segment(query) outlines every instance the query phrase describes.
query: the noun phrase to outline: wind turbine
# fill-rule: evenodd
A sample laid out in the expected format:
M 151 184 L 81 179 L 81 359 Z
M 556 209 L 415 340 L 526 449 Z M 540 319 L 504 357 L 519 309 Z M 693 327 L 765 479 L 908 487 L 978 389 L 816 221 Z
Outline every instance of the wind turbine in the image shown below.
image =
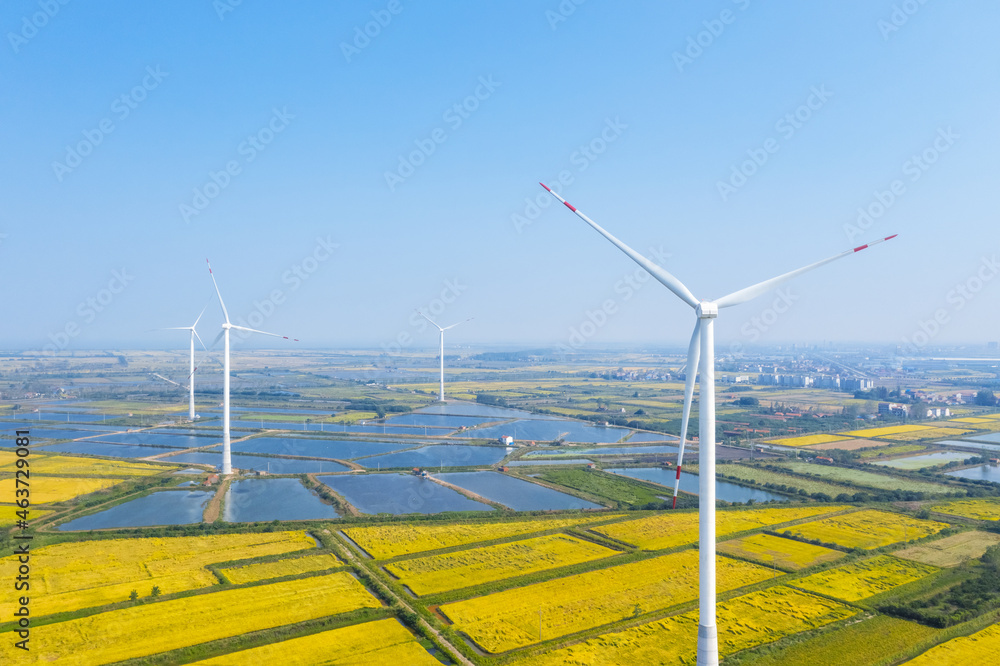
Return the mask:
M 224 351 L 223 422 L 223 454 L 222 475 L 228 475 L 232 473 L 231 456 L 230 410 L 230 330 L 234 329 L 276 337 L 288 340 L 288 337 L 266 332 L 237 325 L 231 324 L 227 311 L 209 262 L 206 260 L 225 320 L 222 326 L 222 330 L 212 343 L 213 348 L 220 338 L 224 338 Z
M 444 331 L 448 330 L 473 319 L 474 318 L 470 318 L 446 327 L 442 327 L 432 320 L 420 310 L 416 310 L 419 314 L 433 325 L 439 330 L 440 370 L 439 401 L 444 402 Z
M 715 506 L 716 502 L 715 453 L 714 322 L 720 309 L 738 305 L 763 294 L 794 277 L 892 238 L 894 234 L 729 294 L 713 301 L 699 301 L 686 286 L 671 274 L 628 246 L 605 230 L 544 184 L 540 185 L 696 311 L 697 320 L 689 347 L 681 436 L 681 447 L 678 459 L 678 482 L 695 380 L 700 361 L 701 374 L 699 404 L 700 429 L 699 484 L 699 623 L 697 650 L 697 666 L 717 666 L 718 660 L 716 610 L 716 582 L 715 553 L 716 535 Z
M 207 308 L 207 303 L 192 326 L 184 327 L 170 327 L 161 330 L 190 330 L 190 371 L 188 379 L 189 387 L 189 420 L 194 421 L 196 417 L 195 410 L 194 385 L 194 374 L 196 370 L 195 363 L 195 347 L 194 342 L 196 337 L 205 349 L 204 344 L 197 332 L 196 327 Z

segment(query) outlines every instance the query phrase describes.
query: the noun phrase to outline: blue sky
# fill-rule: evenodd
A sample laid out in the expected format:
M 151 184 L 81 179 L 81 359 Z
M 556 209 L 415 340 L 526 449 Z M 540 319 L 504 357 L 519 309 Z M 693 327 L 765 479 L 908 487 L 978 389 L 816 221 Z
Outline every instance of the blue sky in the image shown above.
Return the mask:
M 460 3 L 374 2 L 77 2 L 10 0 L 0 8 L 0 140 L 4 146 L 0 252 L 8 317 L 0 338 L 5 347 L 76 349 L 170 345 L 172 338 L 146 329 L 191 324 L 212 293 L 204 258 L 210 258 L 232 315 L 265 330 L 292 335 L 309 347 L 363 346 L 390 350 L 434 346 L 436 335 L 412 318 L 414 307 L 435 312 L 445 324 L 476 317 L 449 334 L 454 343 L 560 344 L 580 349 L 615 343 L 685 344 L 694 321 L 691 312 L 567 210 L 547 203 L 537 182 L 560 183 L 563 196 L 639 251 L 651 252 L 701 298 L 715 297 L 876 238 L 899 232 L 900 238 L 796 280 L 784 291 L 724 312 L 716 332 L 721 344 L 864 340 L 914 343 L 916 347 L 1000 339 L 996 186 L 998 82 L 995 2 L 853 1 L 826 3 L 524 1 Z M 207 341 L 217 329 L 221 311 L 212 304 L 202 329 Z

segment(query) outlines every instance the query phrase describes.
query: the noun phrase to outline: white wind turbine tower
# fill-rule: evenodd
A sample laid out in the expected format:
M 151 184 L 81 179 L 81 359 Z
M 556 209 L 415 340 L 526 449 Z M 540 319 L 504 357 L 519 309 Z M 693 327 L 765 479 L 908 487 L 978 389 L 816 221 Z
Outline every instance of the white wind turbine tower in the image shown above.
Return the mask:
M 233 324 L 231 322 L 209 262 L 206 260 L 224 316 L 225 321 L 222 325 L 222 330 L 213 342 L 212 347 L 216 344 L 220 338 L 224 338 L 224 363 L 223 410 L 223 454 L 222 475 L 228 475 L 232 473 L 231 456 L 230 413 L 230 330 L 234 329 L 276 337 L 288 340 L 288 336 L 283 336 Z
M 420 310 L 416 310 L 419 314 L 433 325 L 439 330 L 440 373 L 439 396 L 439 401 L 444 402 L 444 331 L 448 330 L 468 321 L 472 320 L 472 318 L 467 319 L 452 325 L 446 327 L 442 327 L 432 320 Z
M 699 369 L 701 377 L 699 403 L 700 430 L 699 461 L 699 623 L 697 650 L 697 666 L 717 666 L 718 662 L 716 611 L 716 559 L 715 554 L 716 534 L 715 507 L 716 503 L 715 452 L 714 329 L 714 320 L 718 317 L 719 309 L 734 306 L 750 300 L 801 274 L 895 237 L 889 236 L 855 248 L 729 294 L 713 301 L 699 301 L 684 284 L 672 275 L 613 236 L 541 182 L 540 185 L 648 272 L 658 281 L 695 310 L 697 320 L 689 348 L 681 436 L 682 448 L 686 435 L 695 379 Z M 678 459 L 678 482 L 683 451 L 681 447 Z
M 207 303 L 192 326 L 184 327 L 170 327 L 161 330 L 186 330 L 190 331 L 190 367 L 188 379 L 189 397 L 189 420 L 194 421 L 196 418 L 195 409 L 194 386 L 194 374 L 196 370 L 195 361 L 195 338 L 205 347 L 203 342 L 195 329 L 207 308 Z

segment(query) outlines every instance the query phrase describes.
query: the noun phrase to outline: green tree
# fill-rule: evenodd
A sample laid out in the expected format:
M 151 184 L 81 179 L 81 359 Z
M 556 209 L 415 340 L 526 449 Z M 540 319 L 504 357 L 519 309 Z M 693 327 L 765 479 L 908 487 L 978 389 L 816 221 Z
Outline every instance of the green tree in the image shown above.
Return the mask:
M 978 391 L 976 395 L 975 402 L 977 405 L 984 406 L 994 406 L 997 404 L 997 400 L 992 390 L 984 389 Z
M 129 598 L 130 601 L 135 602 L 138 598 L 138 594 L 137 590 L 133 589 L 130 593 Z
M 154 585 L 151 590 L 150 596 L 155 598 L 156 597 L 160 596 L 161 592 L 161 591 L 159 587 Z

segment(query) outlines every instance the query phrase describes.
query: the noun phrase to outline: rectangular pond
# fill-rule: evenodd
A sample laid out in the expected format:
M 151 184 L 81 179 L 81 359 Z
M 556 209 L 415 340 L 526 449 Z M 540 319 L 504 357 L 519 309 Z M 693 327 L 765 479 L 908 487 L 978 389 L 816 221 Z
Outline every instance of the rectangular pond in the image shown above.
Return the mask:
M 452 511 L 493 511 L 493 507 L 470 499 L 454 490 L 442 486 L 429 479 L 412 475 L 394 474 L 367 474 L 361 475 L 323 476 L 317 478 L 343 497 L 361 512 L 368 514 L 387 513 L 397 515 L 412 513 L 431 514 Z
M 397 416 L 393 416 L 386 419 L 387 423 L 393 425 L 425 426 L 446 427 L 456 429 L 463 426 L 469 428 L 486 422 L 498 420 L 490 418 L 420 413 L 410 413 Z
M 473 403 L 449 403 L 443 404 L 435 404 L 416 410 L 417 413 L 430 414 L 444 414 L 460 416 L 468 416 L 487 417 L 491 420 L 508 419 L 540 419 L 547 420 L 559 418 L 550 415 L 536 414 L 520 410 Z
M 565 450 L 531 451 L 527 453 L 525 457 L 541 457 L 593 455 L 597 456 L 604 455 L 614 455 L 618 456 L 627 455 L 633 456 L 646 455 L 658 455 L 677 454 L 679 446 L 669 445 L 645 445 L 632 447 L 622 446 L 609 446 L 594 448 L 567 447 Z
M 236 469 L 262 471 L 272 474 L 291 474 L 321 472 L 336 472 L 347 471 L 349 468 L 341 464 L 329 461 L 266 457 L 231 453 L 232 466 Z M 183 453 L 160 458 L 161 462 L 180 463 L 194 463 L 211 465 L 218 469 L 222 464 L 222 454 L 221 449 L 216 452 L 208 452 L 204 451 Z
M 327 424 L 325 432 L 363 434 L 398 434 L 422 436 L 439 437 L 451 434 L 455 430 L 448 428 L 438 428 L 426 426 L 404 426 L 378 425 L 355 425 Z
M 175 434 L 166 434 L 158 432 L 144 432 L 119 433 L 102 435 L 90 441 L 94 441 L 143 446 L 159 446 L 182 449 L 205 447 L 221 441 L 222 436 L 221 432 L 215 437 Z
M 231 484 L 225 498 L 223 519 L 228 522 L 253 522 L 277 520 L 303 520 L 336 518 L 340 516 L 334 507 L 323 503 L 318 495 L 306 488 L 297 478 L 284 479 L 243 479 L 235 481 Z
M 976 480 L 988 481 L 994 483 L 1000 483 L 1000 467 L 995 467 L 991 465 L 980 465 L 982 466 L 948 472 L 945 474 L 954 477 Z
M 595 426 L 576 421 L 562 420 L 518 420 L 510 423 L 475 429 L 461 433 L 461 437 L 468 437 L 494 439 L 508 435 L 517 440 L 541 441 L 545 442 L 560 439 L 567 441 L 583 443 L 616 443 L 631 431 L 627 429 L 611 426 Z
M 591 463 L 592 461 L 588 459 L 578 459 L 566 458 L 568 459 L 550 460 L 517 460 L 506 463 L 506 465 L 511 467 L 526 466 L 570 465 L 578 465 Z
M 678 437 L 664 433 L 642 432 L 635 432 L 631 437 L 624 442 L 626 444 L 667 441 L 672 442 L 680 441 Z
M 975 454 L 956 451 L 952 452 L 939 452 L 889 460 L 873 460 L 867 461 L 873 464 L 896 469 L 911 470 L 917 470 L 938 465 L 942 465 L 954 461 L 960 461 L 973 456 Z
M 756 502 L 780 501 L 788 501 L 788 497 L 772 493 L 762 489 L 752 488 L 724 481 L 716 480 L 716 496 L 718 500 L 744 503 L 752 499 Z M 652 482 L 673 489 L 676 477 L 676 470 L 663 468 L 613 468 L 604 471 L 636 479 Z M 699 476 L 682 472 L 680 482 L 680 490 L 694 494 L 699 494 Z
M 36 440 L 46 440 L 75 439 L 83 437 L 93 437 L 102 435 L 103 431 L 91 430 L 80 430 L 38 427 L 29 427 L 25 428 L 4 428 L 0 442 L 0 446 L 8 446 L 13 445 L 13 440 L 17 435 L 15 434 L 18 429 L 29 431 L 28 437 L 32 442 Z
M 432 445 L 415 449 L 383 455 L 357 459 L 355 462 L 369 469 L 401 467 L 409 468 L 418 467 L 422 468 L 478 466 L 495 464 L 505 457 L 510 449 L 503 447 L 459 445 Z
M 494 471 L 481 471 L 479 472 L 459 472 L 433 475 L 437 478 L 465 489 L 490 500 L 497 502 L 517 511 L 583 509 L 603 508 L 602 506 L 562 492 L 520 479 L 514 478 Z
M 112 420 L 123 417 L 120 415 L 106 414 L 99 414 L 79 412 L 42 412 L 26 414 L 20 411 L 0 416 L 0 419 L 10 420 L 11 419 L 27 421 L 55 421 L 71 423 L 102 423 L 108 420 Z
M 966 435 L 964 439 L 976 442 L 983 442 L 995 444 L 1000 444 L 1000 432 L 996 432 L 994 433 L 974 434 Z
M 952 447 L 959 447 L 978 452 L 987 451 L 1000 451 L 1000 444 L 993 444 L 961 440 L 944 440 L 936 442 L 934 444 Z
M 178 449 L 156 446 L 127 445 L 85 440 L 44 446 L 37 450 L 49 453 L 55 452 L 62 453 L 88 454 L 98 456 L 116 458 L 142 458 L 167 453 Z
M 215 491 L 188 491 L 160 491 L 113 507 L 104 511 L 70 521 L 57 527 L 61 531 L 77 531 L 110 528 L 120 528 L 192 524 L 201 522 L 205 508 Z
M 232 443 L 232 450 L 247 453 L 264 453 L 310 457 L 349 459 L 382 454 L 418 446 L 423 442 L 387 442 L 309 438 L 273 437 L 267 436 Z

